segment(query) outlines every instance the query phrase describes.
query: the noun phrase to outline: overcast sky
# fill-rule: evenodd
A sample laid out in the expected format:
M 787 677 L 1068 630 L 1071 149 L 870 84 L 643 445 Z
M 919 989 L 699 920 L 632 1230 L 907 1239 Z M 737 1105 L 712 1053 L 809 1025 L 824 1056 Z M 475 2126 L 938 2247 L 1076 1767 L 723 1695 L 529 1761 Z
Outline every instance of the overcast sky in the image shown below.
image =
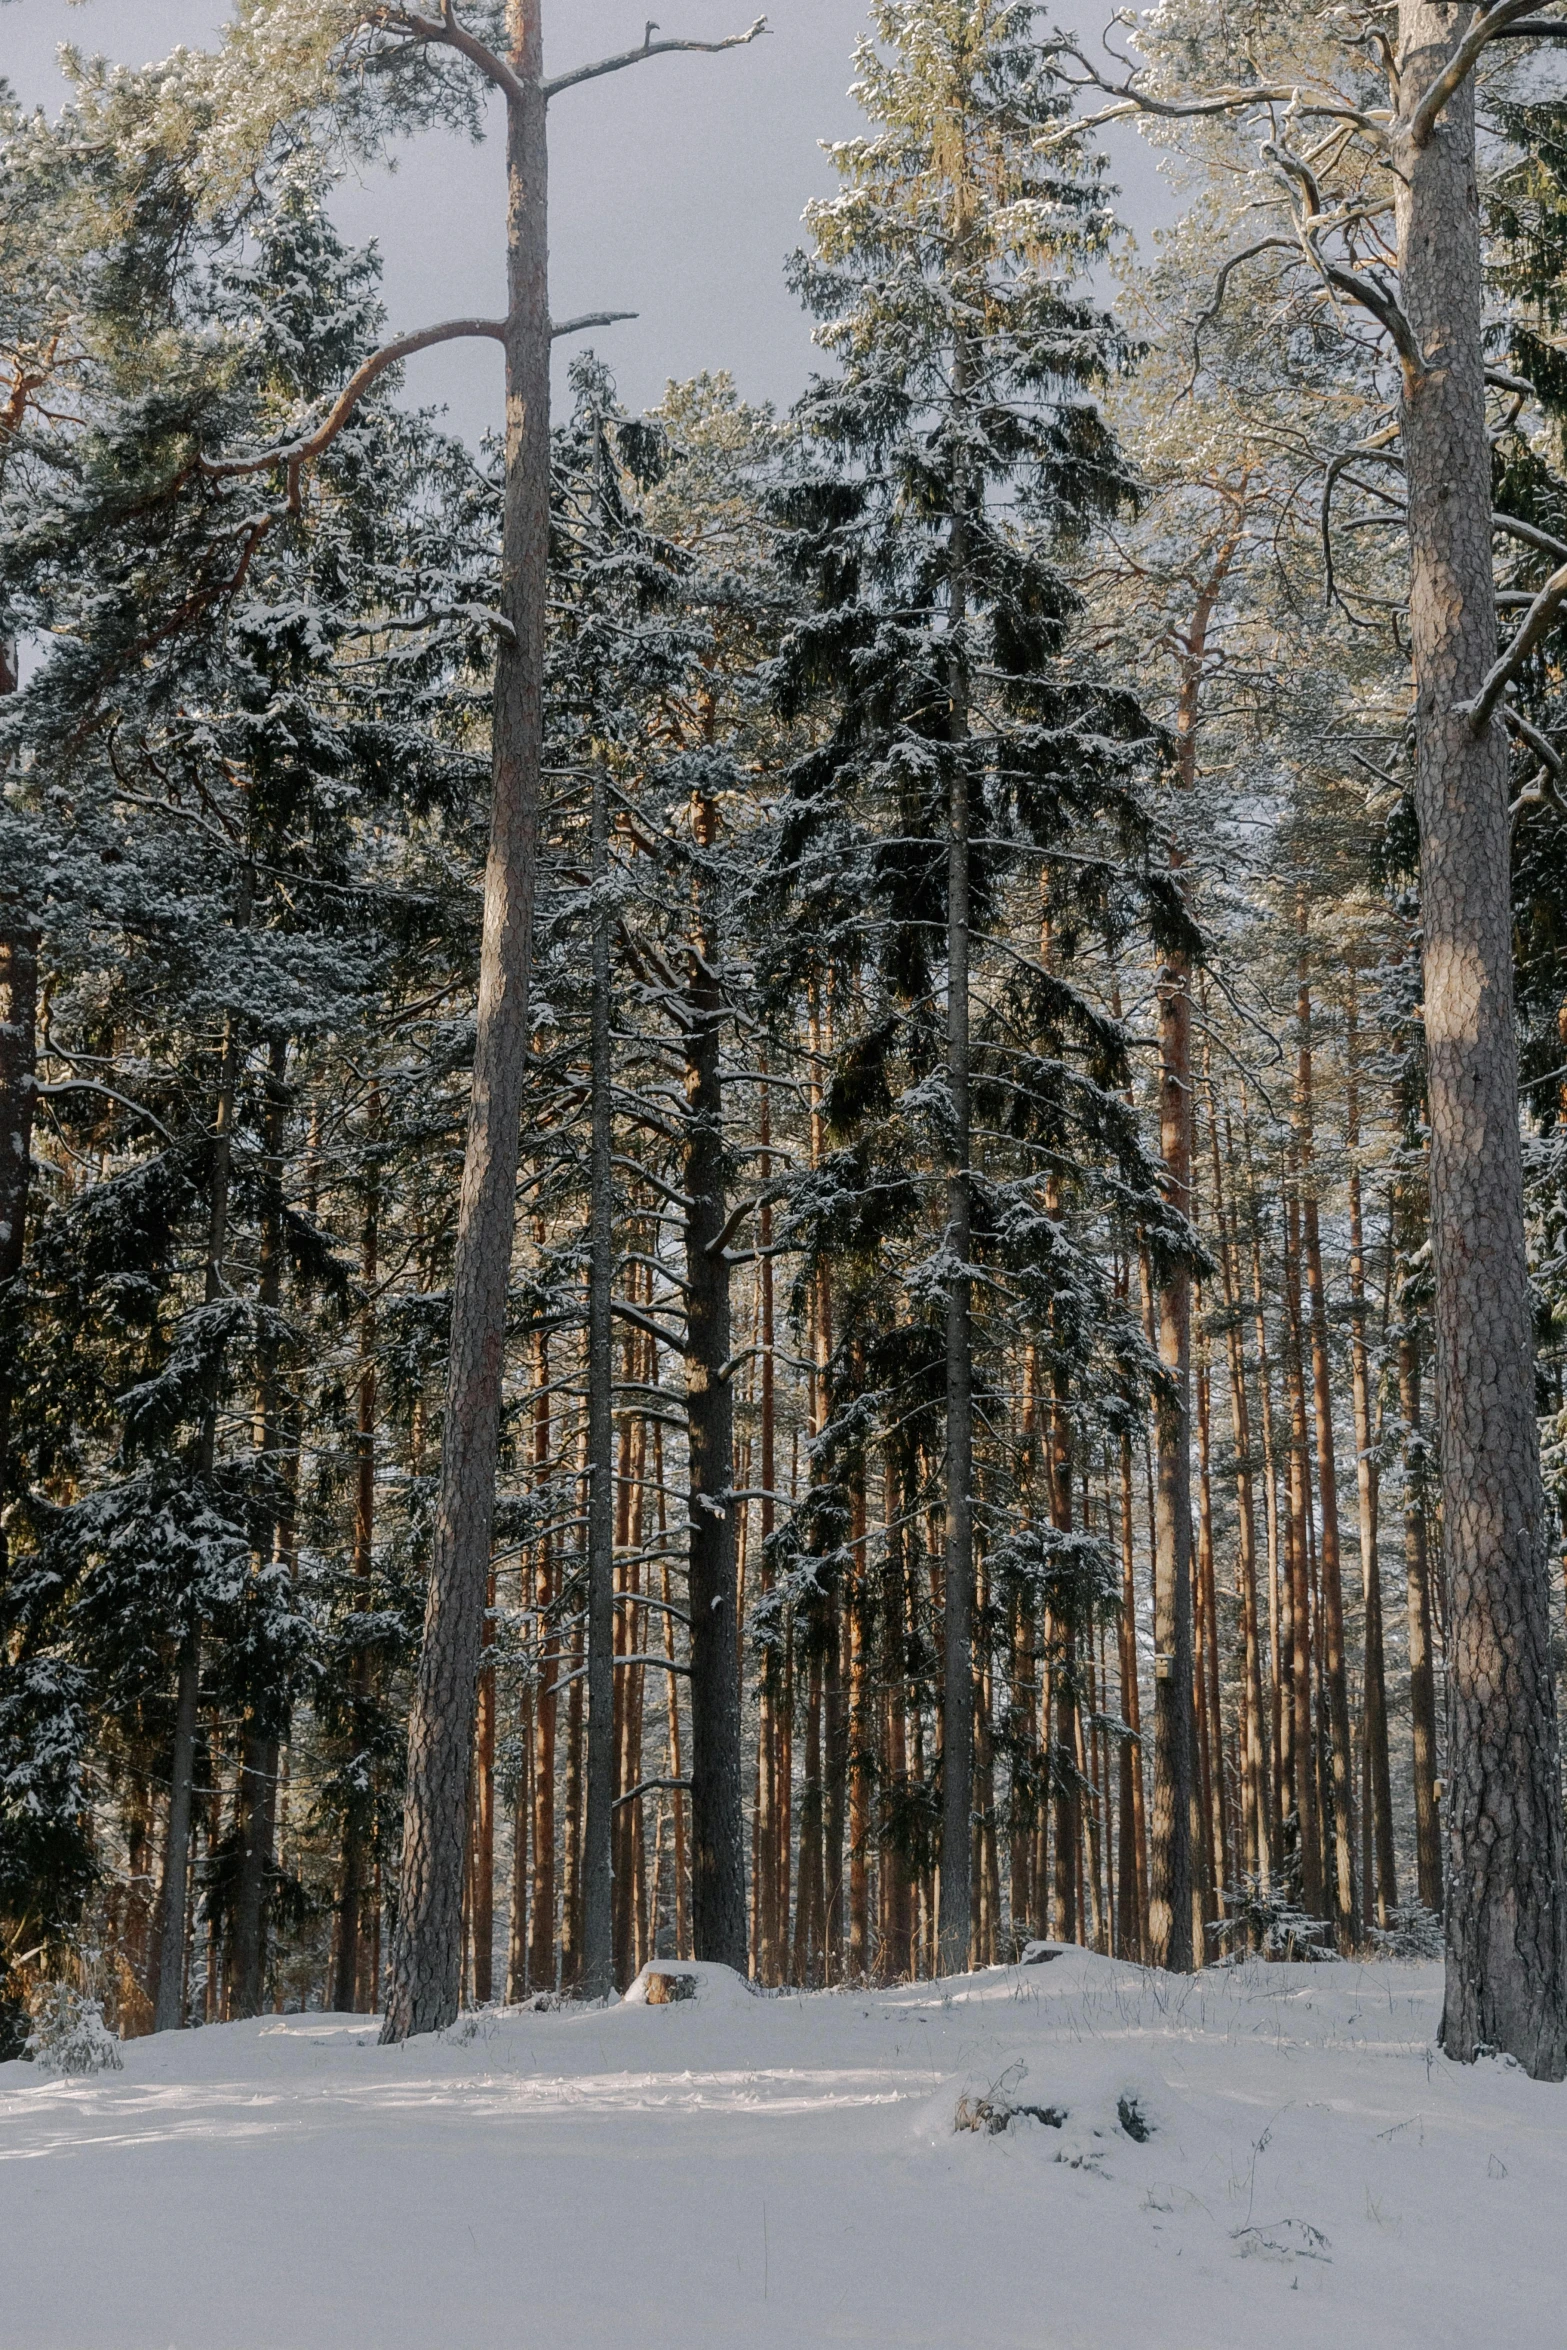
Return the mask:
M 864 0 L 772 0 L 769 36 L 731 55 L 659 58 L 557 98 L 551 109 L 551 308 L 557 317 L 592 309 L 637 308 L 639 318 L 593 337 L 633 408 L 655 403 L 668 379 L 727 366 L 747 396 L 788 402 L 814 365 L 808 322 L 782 283 L 783 257 L 802 241 L 802 206 L 834 185 L 818 141 L 850 135 L 862 120 L 847 97 L 853 42 L 865 23 Z M 400 332 L 443 316 L 498 313 L 503 306 L 503 188 L 500 144 L 493 136 L 479 147 L 437 132 L 404 145 L 396 172 L 376 171 L 342 189 L 335 212 L 352 242 L 379 241 L 390 327 Z M 66 95 L 56 57 L 62 41 L 138 65 L 176 46 L 210 44 L 227 11 L 222 0 L 14 0 L 0 8 L 0 71 L 23 101 L 56 111 Z M 472 437 L 499 422 L 499 351 L 471 343 L 420 355 L 408 366 L 408 397 L 446 403 L 453 426 Z M 554 71 L 637 43 L 652 0 L 555 0 L 546 9 L 547 68 Z M 1171 210 L 1147 149 L 1124 133 L 1111 151 L 1126 218 L 1143 231 Z M 762 0 L 661 0 L 665 35 L 711 38 L 745 27 Z M 1096 34 L 1114 0 L 1077 0 L 1058 14 Z

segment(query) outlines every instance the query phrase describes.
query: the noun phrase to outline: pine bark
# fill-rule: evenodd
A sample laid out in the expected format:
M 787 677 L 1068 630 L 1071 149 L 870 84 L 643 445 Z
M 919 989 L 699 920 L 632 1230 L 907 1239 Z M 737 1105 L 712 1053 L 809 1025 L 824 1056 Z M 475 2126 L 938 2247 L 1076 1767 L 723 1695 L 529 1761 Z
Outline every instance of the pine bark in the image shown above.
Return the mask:
M 1367 1312 L 1363 1197 L 1360 1164 L 1358 1009 L 1355 965 L 1350 961 L 1346 1007 L 1346 1141 L 1349 1159 L 1348 1184 L 1351 1373 L 1357 1457 L 1357 1494 L 1363 1613 L 1363 1740 L 1365 1796 L 1374 1885 L 1369 1870 L 1363 1895 L 1368 1909 L 1374 1900 L 1377 1925 L 1385 1931 L 1389 1914 L 1398 1904 L 1387 1725 L 1383 1603 L 1378 1545 L 1379 1478 L 1374 1452 L 1372 1388 L 1366 1326 Z
M 942 1824 L 939 1899 L 939 1966 L 942 1973 L 962 1973 L 969 1967 L 972 1926 L 972 1843 L 974 1711 L 972 1660 L 973 1573 L 972 1480 L 973 1469 L 970 1186 L 969 985 L 969 778 L 962 760 L 955 760 L 951 782 L 947 933 L 947 1046 L 950 1125 L 945 1244 L 948 1259 L 946 1322 L 946 1515 L 943 1638 Z
M 1205 1337 L 1196 1376 L 1199 1480 L 1197 1593 L 1201 1623 L 1196 1690 L 1204 1729 L 1201 1751 L 1207 1844 L 1207 1919 L 1222 1917 L 1222 1895 L 1231 1881 L 1229 1815 L 1225 1783 L 1225 1749 L 1221 1686 L 1218 1603 L 1211 1463 L 1211 1380 Z
M 201 1622 L 199 1602 L 193 1599 L 178 1655 L 176 1706 L 153 1984 L 154 2031 L 183 2027 L 185 2020 L 185 1964 L 197 1723 L 201 1665 Z M 232 1167 L 232 1137 L 239 1067 L 238 1025 L 231 1014 L 225 1021 L 210 1157 L 204 1300 L 209 1307 L 224 1296 Z M 195 1450 L 195 1465 L 199 1478 L 209 1480 L 215 1468 L 221 1360 L 215 1359 L 207 1375 L 207 1389 Z M 245 927 L 250 915 L 251 878 L 248 864 L 243 870 L 237 924 Z
M 1233 1144 L 1226 1109 L 1226 1146 L 1232 1169 L 1232 1181 L 1227 1192 L 1211 1083 L 1208 1092 L 1210 1143 L 1224 1308 L 1230 1416 L 1235 1461 L 1238 1552 L 1237 1591 L 1241 1611 L 1245 1705 L 1240 1730 L 1243 1823 L 1242 1840 L 1245 1871 L 1265 1886 L 1269 1883 L 1272 1851 L 1267 1793 L 1268 1736 L 1264 1710 L 1262 1643 L 1258 1610 L 1254 1473 L 1233 1203 Z
M 1398 1350 L 1400 1409 L 1406 1432 L 1404 1471 L 1404 1537 L 1418 1899 L 1425 1908 L 1438 1912 L 1444 1907 L 1441 1838 L 1436 1786 L 1437 1731 L 1425 1441 L 1421 1420 L 1420 1362 L 1415 1332 L 1406 1326 L 1400 1335 Z
M 903 1480 L 893 1446 L 887 1446 L 884 1481 L 886 1537 L 882 1584 L 886 1681 L 881 1863 L 879 1871 L 883 1925 L 883 1970 L 889 1981 L 901 1981 L 913 1971 L 914 1888 L 905 1839 L 909 1762 L 907 1691 L 910 1664 L 908 1629 L 908 1532 L 902 1521 L 904 1505 Z
M 849 1660 L 848 1747 L 848 1827 L 849 1867 L 846 1959 L 847 1979 L 855 1984 L 868 1981 L 871 1963 L 870 1912 L 870 1840 L 874 1754 L 871 1740 L 865 1468 L 863 1456 L 856 1462 L 851 1481 L 851 1576 L 847 1597 Z
M 1123 1431 L 1120 1441 L 1120 1531 L 1122 1558 L 1122 1602 L 1118 1627 L 1121 1713 L 1131 1735 L 1120 1740 L 1119 1895 L 1119 1955 L 1139 1963 L 1145 1958 L 1147 1933 L 1147 1837 L 1137 1653 L 1132 1445 L 1130 1435 Z
M 782 1651 L 776 1628 L 771 1628 L 758 1658 L 758 1747 L 753 1880 L 755 1969 L 758 1980 L 769 1987 L 782 1982 L 786 1927 L 780 1897 L 788 1882 L 788 1855 L 780 1846 L 780 1761 L 779 1712 L 782 1689 Z M 776 1511 L 776 1381 L 771 1202 L 765 1196 L 772 1175 L 770 1089 L 764 1081 L 760 1091 L 760 1142 L 759 1179 L 765 1195 L 758 1211 L 758 1269 L 760 1333 L 760 1591 L 764 1599 L 773 1589 L 774 1573 L 771 1551 Z
M 547 279 L 547 145 L 540 0 L 508 0 L 509 61 L 519 89 L 507 101 L 508 304 L 505 340 L 505 456 L 500 605 L 507 627 L 498 637 L 494 694 L 491 836 L 485 883 L 474 1070 L 454 1261 L 446 1409 L 423 1638 L 410 1720 L 400 1894 L 382 2039 L 393 2042 L 452 2023 L 460 2000 L 465 1832 L 483 1618 L 490 1563 L 507 1295 L 514 1237 L 540 778 L 549 491 L 549 325 Z
M 374 1300 L 378 1259 L 378 1200 L 373 1182 L 366 1197 L 361 1248 L 361 1281 L 364 1293 L 360 1316 L 352 1570 L 355 1614 L 363 1615 L 369 1611 L 375 1523 L 375 1432 L 377 1401 Z M 359 2006 L 368 1853 L 371 1827 L 370 1790 L 356 1785 L 345 1803 L 331 2006 L 336 2012 L 354 2012 Z M 357 1769 L 369 1730 L 369 1664 L 361 1646 L 350 1662 L 350 1732 Z
M 0 904 L 0 1590 L 4 1584 L 8 1560 L 4 1514 L 9 1495 L 10 1432 L 14 1370 L 12 1357 L 21 1318 L 13 1309 L 21 1277 L 32 1164 L 32 1136 L 36 1088 L 37 969 L 38 933 L 11 907 Z
M 1192 1934 L 1194 1778 L 1192 1544 L 1190 1480 L 1190 1274 L 1184 1259 L 1172 1261 L 1157 1283 L 1157 1345 L 1164 1377 L 1155 1405 L 1157 1472 L 1155 1491 L 1153 1784 L 1150 1835 L 1149 1949 L 1152 1962 L 1174 1972 L 1190 1972 L 1194 1961 Z M 1166 1198 L 1180 1213 L 1188 1213 L 1191 1191 L 1190 972 L 1184 957 L 1170 956 L 1157 976 L 1161 1150 Z
M 847 1623 L 846 1595 L 835 1584 L 826 1601 L 828 1635 L 824 1655 L 824 1774 L 823 1803 L 824 1901 L 824 1960 L 826 1981 L 837 1982 L 843 1979 L 845 1932 L 845 1883 L 844 1850 L 848 1759 L 845 1650 Z
M 604 1999 L 613 1988 L 614 1650 L 614 1543 L 615 1521 L 612 1310 L 614 1279 L 611 911 L 606 899 L 609 837 L 608 780 L 601 763 L 595 763 L 592 785 L 591 844 L 593 890 L 590 1100 L 587 1493 L 587 1730 L 586 1819 L 583 1855 L 583 1996 Z
M 1329 1730 L 1329 1782 L 1331 1794 L 1331 1839 L 1326 1870 L 1333 1922 L 1340 1947 L 1347 1950 L 1358 1940 L 1359 1918 L 1354 1866 L 1353 1765 L 1350 1736 L 1328 1324 L 1314 1158 L 1314 1080 L 1311 1001 L 1303 949 L 1298 978 L 1297 1003 L 1298 1038 L 1297 1135 L 1302 1182 L 1302 1234 L 1309 1321 L 1309 1340 L 1321 1534 L 1322 1641 Z
M 687 994 L 686 1075 L 687 1117 L 683 1169 L 687 1311 L 686 1383 L 690 1477 L 689 1554 L 691 1737 L 691 1899 L 694 1954 L 748 1973 L 738 1641 L 738 1594 L 733 1463 L 730 1267 L 724 1237 L 727 1215 L 722 1044 L 725 1005 L 716 942 L 701 905 Z M 712 849 L 717 811 L 707 805 L 701 818 L 702 849 Z
M 496 1692 L 492 1657 L 493 1637 L 494 1572 L 492 1568 L 487 1584 L 485 1621 L 482 1630 L 472 1794 L 473 1868 L 470 1902 L 473 1955 L 473 1988 L 475 2004 L 483 2006 L 493 1999 L 494 1891 L 495 1859 Z
M 974 1581 L 972 1285 L 971 1281 L 970 886 L 971 770 L 968 655 L 968 481 L 961 460 L 954 490 L 948 553 L 948 679 L 951 745 L 948 795 L 946 1072 L 948 1089 L 945 1252 L 946 1256 L 945 1371 L 946 1432 L 943 1627 L 942 1810 L 938 1903 L 938 1966 L 943 1974 L 965 1972 L 970 1965 L 973 1926 L 972 1843 L 974 1743 L 973 1630 Z M 960 333 L 953 356 L 953 402 L 961 418 L 967 396 L 971 360 Z
M 1292 1189 L 1285 1206 L 1285 1384 L 1290 1423 L 1287 1541 L 1288 1621 L 1286 1639 L 1287 1785 L 1292 1806 L 1300 1898 L 1309 1915 L 1322 1915 L 1324 1892 L 1317 1779 L 1317 1742 L 1314 1734 L 1311 1573 L 1313 1543 L 1311 1455 L 1306 1403 L 1307 1345 L 1301 1290 L 1301 1217 L 1299 1197 Z
M 256 2016 L 262 2010 L 267 1960 L 266 1893 L 272 1866 L 281 1719 L 287 1692 L 269 1689 L 252 1703 L 243 1737 L 239 1795 L 241 1840 L 226 2012 L 232 2018 Z M 283 1145 L 288 1102 L 286 1089 L 287 1041 L 276 1038 L 270 1050 L 263 1119 L 262 1201 L 258 1303 L 264 1316 L 276 1317 L 281 1311 L 283 1254 Z M 280 1345 L 275 1327 L 264 1326 L 259 1347 L 257 1439 L 265 1474 L 278 1490 L 279 1507 L 269 1532 L 272 1563 L 280 1564 L 286 1554 L 286 1526 L 290 1507 L 283 1472 L 283 1402 L 280 1379 Z
M 1448 1627 L 1447 1966 L 1442 2045 L 1459 2062 L 1498 2048 L 1538 2078 L 1567 2074 L 1567 1916 L 1557 1718 L 1548 1637 L 1548 1577 L 1528 1298 L 1514 1028 L 1507 743 L 1499 720 L 1477 731 L 1468 711 L 1497 653 L 1482 329 L 1481 233 L 1471 75 L 1422 139 L 1403 135 L 1395 158 L 1401 295 L 1422 364 L 1405 368 L 1401 426 L 1407 485 L 1429 1117 L 1435 1360 Z M 1472 11 L 1431 0 L 1400 0 L 1401 109 L 1406 120 L 1468 26 Z

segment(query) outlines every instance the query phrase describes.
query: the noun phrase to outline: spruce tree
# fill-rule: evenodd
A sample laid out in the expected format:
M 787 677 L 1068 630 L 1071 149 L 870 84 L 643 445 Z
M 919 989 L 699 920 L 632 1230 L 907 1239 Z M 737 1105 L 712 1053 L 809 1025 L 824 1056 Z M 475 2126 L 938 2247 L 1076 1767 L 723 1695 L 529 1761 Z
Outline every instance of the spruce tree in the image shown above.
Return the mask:
M 973 1914 L 976 1276 L 998 1259 L 1028 1278 L 1065 1241 L 1053 1186 L 1070 1189 L 1076 1138 L 1093 1136 L 1088 1165 L 1110 1162 L 1162 1247 L 1182 1225 L 1154 1201 L 1132 1122 L 1115 1099 L 1123 1041 L 1114 1021 L 1070 977 L 1074 954 L 1154 910 L 1162 936 L 1189 936 L 1170 888 L 1154 869 L 1144 797 L 1150 732 L 1136 708 L 1071 643 L 1077 603 L 1062 556 L 1134 493 L 1095 396 L 1129 355 L 1114 322 L 1077 287 L 1113 229 L 1102 162 L 1062 127 L 1071 104 L 1024 0 L 885 0 L 856 56 L 857 93 L 874 129 L 833 149 L 842 192 L 809 209 L 816 250 L 791 266 L 840 374 L 817 381 L 796 412 L 802 464 L 787 507 L 820 608 L 790 643 L 787 692 L 832 696 L 829 738 L 794 769 L 784 847 L 789 887 L 826 961 L 865 977 L 866 1028 L 843 1063 L 835 1113 L 847 1130 L 901 1078 L 897 1109 L 924 1163 L 943 1170 L 939 1237 L 905 1276 L 925 1343 L 939 1350 L 945 1532 L 940 1961 L 945 1972 L 969 1965 Z M 1007 1148 L 975 1139 L 999 1122 Z

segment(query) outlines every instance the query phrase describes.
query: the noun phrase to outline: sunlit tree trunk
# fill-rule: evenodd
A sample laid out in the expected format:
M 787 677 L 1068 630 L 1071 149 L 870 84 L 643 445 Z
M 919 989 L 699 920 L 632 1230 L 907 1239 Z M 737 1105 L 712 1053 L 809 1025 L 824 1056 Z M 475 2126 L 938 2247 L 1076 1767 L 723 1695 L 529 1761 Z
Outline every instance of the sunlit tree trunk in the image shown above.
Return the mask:
M 1378 1541 L 1379 1480 L 1374 1447 L 1372 1388 L 1366 1327 L 1365 1243 L 1360 1151 L 1358 1008 L 1355 965 L 1350 960 L 1346 1006 L 1346 1142 L 1349 1160 L 1348 1185 L 1351 1313 L 1351 1365 L 1357 1456 L 1357 1502 L 1364 1624 L 1364 1773 L 1370 1849 L 1374 1859 L 1376 1924 L 1384 1930 L 1397 1898 L 1386 1704 L 1383 1607 Z M 1373 1888 L 1368 1880 L 1364 1896 L 1369 1906 Z
M 547 279 L 547 145 L 540 0 L 508 0 L 506 25 L 515 92 L 507 101 L 507 268 L 505 465 L 499 605 L 507 627 L 498 635 L 494 692 L 491 832 L 484 896 L 474 1067 L 452 1282 L 450 1359 L 426 1612 L 409 1731 L 401 1880 L 383 2039 L 393 2042 L 452 2022 L 460 1996 L 463 1859 L 483 1616 L 490 1564 L 507 1293 L 513 1251 L 537 832 L 549 515 L 549 321 Z
M 1410 558 L 1409 624 L 1416 693 L 1416 808 L 1420 832 L 1425 1037 L 1428 1073 L 1434 1345 L 1448 1623 L 1447 1980 L 1442 2035 L 1449 2056 L 1468 2062 L 1483 2048 L 1505 2050 L 1539 2078 L 1567 2072 L 1567 1921 L 1556 1705 L 1549 1651 L 1546 1543 L 1535 1412 L 1518 1113 L 1506 735 L 1498 719 L 1477 729 L 1467 712 L 1497 654 L 1473 76 L 1449 98 L 1426 136 L 1401 139 L 1395 176 L 1401 292 L 1420 363 L 1406 366 L 1402 412 Z M 1443 69 L 1472 12 L 1431 0 L 1401 0 L 1397 29 L 1404 119 Z
M 1312 1019 L 1304 945 L 1298 973 L 1296 1128 L 1301 1181 L 1302 1240 L 1309 1316 L 1309 1349 L 1315 1430 L 1320 1523 L 1323 1663 L 1330 1735 L 1328 1756 L 1332 1814 L 1324 1823 L 1326 1891 L 1339 1944 L 1347 1950 L 1358 1939 L 1359 1919 L 1354 1869 L 1353 1762 L 1350 1738 L 1328 1324 L 1314 1161 Z M 1299 918 L 1304 932 L 1304 905 Z

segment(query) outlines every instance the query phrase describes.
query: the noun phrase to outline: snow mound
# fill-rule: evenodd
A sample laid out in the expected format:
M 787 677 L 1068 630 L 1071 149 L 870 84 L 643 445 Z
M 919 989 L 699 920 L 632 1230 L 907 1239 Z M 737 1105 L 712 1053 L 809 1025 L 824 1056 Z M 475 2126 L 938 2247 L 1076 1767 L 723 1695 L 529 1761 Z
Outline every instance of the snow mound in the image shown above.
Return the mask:
M 676 2005 L 694 2001 L 705 2009 L 749 2007 L 756 1997 L 748 1981 L 734 1970 L 717 1962 L 667 1958 L 651 1960 L 644 1965 L 624 1995 L 625 2006 Z

